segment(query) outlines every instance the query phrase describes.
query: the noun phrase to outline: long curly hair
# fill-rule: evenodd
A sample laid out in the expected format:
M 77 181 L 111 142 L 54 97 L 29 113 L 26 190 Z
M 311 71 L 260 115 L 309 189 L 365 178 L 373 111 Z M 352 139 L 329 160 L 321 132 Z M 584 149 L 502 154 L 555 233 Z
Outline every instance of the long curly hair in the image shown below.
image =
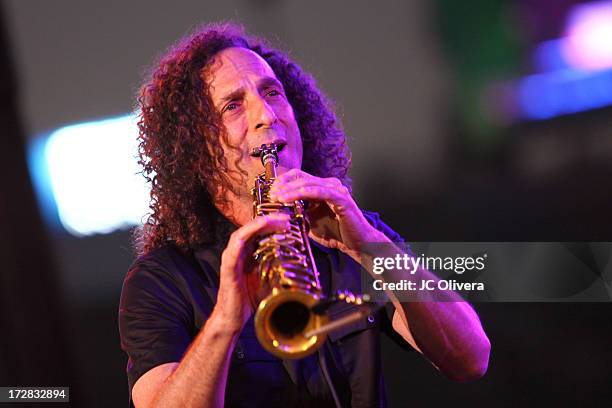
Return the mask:
M 246 35 L 240 26 L 226 23 L 203 26 L 171 48 L 154 67 L 138 95 L 139 129 L 139 162 L 143 169 L 143 174 L 151 186 L 150 212 L 143 225 L 135 234 L 135 246 L 138 253 L 143 254 L 170 242 L 185 252 L 202 245 L 216 243 L 220 236 L 223 220 L 212 200 L 214 187 L 229 187 L 228 168 L 219 139 L 225 135 L 225 129 L 212 101 L 207 85 L 210 80 L 207 68 L 216 54 L 229 47 L 243 47 L 260 55 L 270 66 L 284 87 L 289 102 L 293 108 L 303 143 L 303 171 L 321 177 L 336 177 L 349 188 L 351 182 L 348 176 L 351 161 L 345 135 L 329 101 L 317 88 L 313 79 L 283 53 L 267 45 L 264 41 Z

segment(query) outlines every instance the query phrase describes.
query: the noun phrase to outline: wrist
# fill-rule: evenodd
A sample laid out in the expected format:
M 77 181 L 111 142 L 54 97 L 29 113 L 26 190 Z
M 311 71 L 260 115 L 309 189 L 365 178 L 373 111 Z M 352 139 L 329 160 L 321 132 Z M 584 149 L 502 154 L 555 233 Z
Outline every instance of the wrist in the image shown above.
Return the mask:
M 383 233 L 377 229 L 372 226 L 370 230 L 367 234 L 365 234 L 363 242 L 360 248 L 360 252 L 362 256 L 368 257 L 381 256 L 380 251 L 386 252 L 390 248 L 389 245 L 394 243 Z
M 216 337 L 232 338 L 232 339 L 236 338 L 240 335 L 243 326 L 242 322 L 235 318 L 234 316 L 226 314 L 222 308 L 221 309 L 218 303 L 213 310 L 206 323 L 206 329 L 211 331 L 211 333 Z
M 363 244 L 384 243 L 391 243 L 390 239 L 383 233 L 374 227 L 370 225 L 368 232 L 364 235 Z

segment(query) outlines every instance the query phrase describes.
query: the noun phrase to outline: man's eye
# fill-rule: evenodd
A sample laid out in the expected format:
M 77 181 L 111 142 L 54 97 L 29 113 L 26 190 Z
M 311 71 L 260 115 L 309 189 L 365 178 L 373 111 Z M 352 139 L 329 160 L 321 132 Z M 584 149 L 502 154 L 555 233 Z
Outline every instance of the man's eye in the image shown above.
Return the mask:
M 269 96 L 279 96 L 282 94 L 277 90 L 271 90 L 266 94 Z
M 235 102 L 231 102 L 224 108 L 223 112 L 230 111 L 234 110 L 238 108 L 238 104 Z

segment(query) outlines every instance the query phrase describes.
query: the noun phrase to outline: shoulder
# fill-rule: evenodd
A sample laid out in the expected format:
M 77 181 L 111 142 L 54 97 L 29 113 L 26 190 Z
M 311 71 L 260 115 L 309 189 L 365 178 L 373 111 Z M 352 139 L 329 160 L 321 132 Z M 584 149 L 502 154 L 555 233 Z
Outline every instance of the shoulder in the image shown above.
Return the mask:
M 180 361 L 192 340 L 197 333 L 196 320 L 197 315 L 186 278 L 196 270 L 190 267 L 190 255 L 182 253 L 174 245 L 166 245 L 138 257 L 132 264 L 125 277 L 120 299 L 118 319 L 121 348 L 128 354 L 129 360 L 127 368 L 128 381 L 130 390 L 142 375 L 155 367 Z
M 130 267 L 130 271 L 140 266 L 161 267 L 168 269 L 178 268 L 182 265 L 190 263 L 193 263 L 193 256 L 189 253 L 185 253 L 173 244 L 170 243 L 163 246 L 159 247 L 139 256 L 135 259 Z
M 172 244 L 168 244 L 161 247 L 157 248 L 137 257 L 131 265 L 125 277 L 124 282 L 129 282 L 134 280 L 149 279 L 154 277 L 161 280 L 178 282 L 184 280 L 186 275 L 195 273 L 197 269 L 197 264 L 192 253 L 185 253 Z
M 155 249 L 136 258 L 130 267 L 124 279 L 121 298 L 121 305 L 126 306 L 135 302 L 142 302 L 151 300 L 172 298 L 183 300 L 186 296 L 186 287 L 189 276 L 198 272 L 191 255 L 182 253 L 176 246 L 170 244 Z

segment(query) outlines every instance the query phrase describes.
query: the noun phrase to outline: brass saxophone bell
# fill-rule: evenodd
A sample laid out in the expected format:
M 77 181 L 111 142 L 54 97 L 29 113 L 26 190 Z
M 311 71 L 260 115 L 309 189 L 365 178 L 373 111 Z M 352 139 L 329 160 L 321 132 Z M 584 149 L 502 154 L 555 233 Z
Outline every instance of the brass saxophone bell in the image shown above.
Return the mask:
M 284 212 L 290 216 L 290 229 L 283 233 L 271 234 L 261 239 L 253 256 L 259 265 L 259 274 L 260 284 L 267 289 L 267 296 L 262 296 L 255 314 L 255 331 L 260 344 L 270 353 L 284 359 L 296 359 L 304 357 L 316 351 L 326 339 L 328 331 L 349 323 L 365 316 L 363 309 L 335 322 L 328 322 L 327 314 L 319 311 L 323 296 L 318 273 L 308 238 L 308 225 L 303 202 L 283 203 L 270 201 L 269 190 L 276 177 L 276 168 L 278 161 L 278 152 L 275 144 L 261 145 L 253 155 L 261 157 L 265 171 L 256 178 L 252 192 L 254 217 L 273 213 Z

